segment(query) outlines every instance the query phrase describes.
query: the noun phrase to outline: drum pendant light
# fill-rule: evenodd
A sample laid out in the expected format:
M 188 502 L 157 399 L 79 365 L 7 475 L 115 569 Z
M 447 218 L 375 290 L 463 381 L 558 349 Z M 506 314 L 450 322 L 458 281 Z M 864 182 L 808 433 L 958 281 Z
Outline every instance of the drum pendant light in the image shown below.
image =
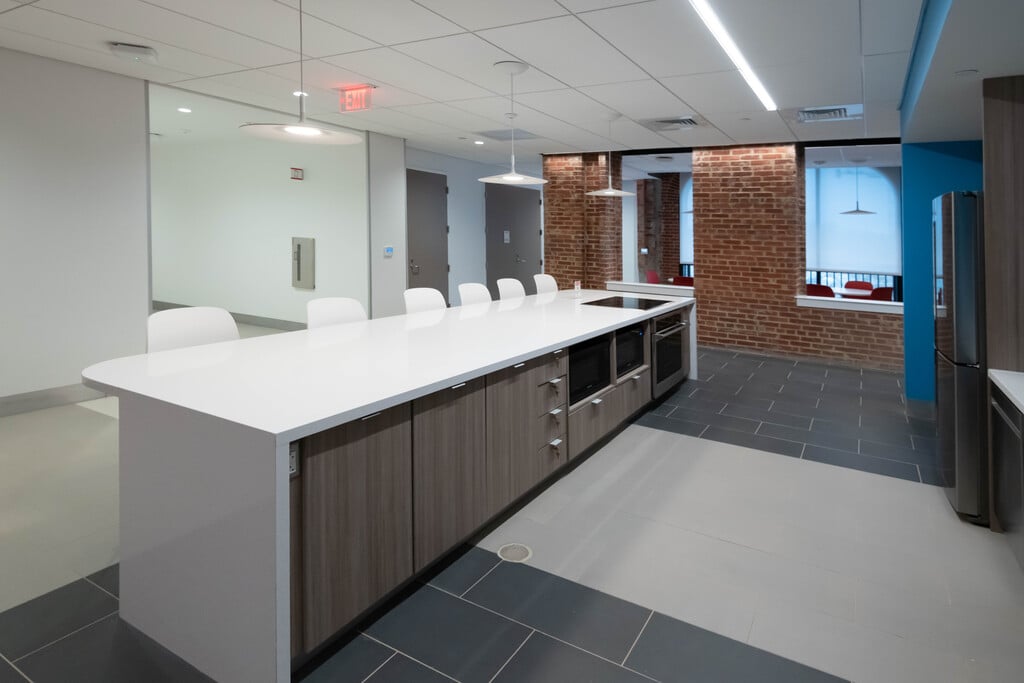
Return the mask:
M 628 196 L 635 196 L 635 193 L 613 188 L 612 183 L 611 150 L 608 150 L 606 158 L 606 162 L 608 186 L 606 188 L 585 193 L 588 196 L 594 196 L 620 198 Z M 611 123 L 621 117 L 621 114 L 614 112 L 609 114 L 608 123 L 609 141 L 611 141 Z
M 494 64 L 495 68 L 509 75 L 510 85 L 510 112 L 505 115 L 510 120 L 511 144 L 511 157 L 510 172 L 497 175 L 478 178 L 480 182 L 509 185 L 532 185 L 547 184 L 547 180 L 517 173 L 515 166 L 515 137 L 514 80 L 515 76 L 524 73 L 529 67 L 525 63 L 517 61 L 501 61 Z
M 294 94 L 299 100 L 298 121 L 291 123 L 248 123 L 238 126 L 241 130 L 251 135 L 280 141 L 340 145 L 358 144 L 362 142 L 362 137 L 354 133 L 312 124 L 306 120 L 305 105 L 307 96 L 304 85 L 303 15 L 302 0 L 298 1 L 299 24 L 299 55 L 300 81 L 299 88 Z
M 841 212 L 841 215 L 874 215 L 876 212 L 865 210 L 861 210 L 859 206 L 859 166 L 856 169 L 855 181 L 856 193 L 856 209 Z

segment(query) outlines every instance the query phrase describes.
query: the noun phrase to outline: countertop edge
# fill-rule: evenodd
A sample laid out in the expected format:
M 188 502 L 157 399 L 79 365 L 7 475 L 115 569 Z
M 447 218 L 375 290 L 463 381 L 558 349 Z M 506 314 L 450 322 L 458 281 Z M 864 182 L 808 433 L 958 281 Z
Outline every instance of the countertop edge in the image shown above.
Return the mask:
M 988 378 L 1005 394 L 1022 413 L 1024 413 L 1024 372 L 1018 372 L 1006 370 L 988 369 Z

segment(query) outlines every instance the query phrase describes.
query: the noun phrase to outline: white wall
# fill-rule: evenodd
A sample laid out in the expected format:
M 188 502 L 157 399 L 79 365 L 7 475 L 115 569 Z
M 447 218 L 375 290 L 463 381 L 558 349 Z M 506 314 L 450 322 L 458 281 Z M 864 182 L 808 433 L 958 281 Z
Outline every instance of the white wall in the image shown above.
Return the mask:
M 237 313 L 305 323 L 305 304 L 310 298 L 347 295 L 367 305 L 369 296 L 366 147 L 300 144 L 248 138 L 234 141 L 193 143 L 157 142 L 152 147 L 153 299 L 185 305 L 216 305 Z M 291 237 L 313 237 L 316 241 L 316 289 L 295 289 L 291 284 Z M 304 168 L 303 181 L 290 180 L 290 167 Z
M 482 177 L 496 174 L 505 170 L 501 168 L 407 147 L 406 152 L 406 168 L 446 175 L 449 189 L 448 202 L 448 217 L 450 230 L 448 242 L 449 264 L 451 268 L 449 276 L 449 297 L 457 302 L 456 294 L 459 283 L 472 282 L 486 283 L 485 200 L 484 196 L 485 184 L 477 180 Z
M 81 369 L 95 362 L 145 351 L 146 320 L 149 308 L 147 180 L 147 118 L 145 85 L 143 81 L 0 48 L 0 318 L 0 397 L 80 382 Z
M 405 313 L 403 293 L 407 286 L 408 276 L 407 262 L 406 217 L 407 210 L 406 187 L 405 143 L 403 139 L 374 133 L 367 133 L 369 193 L 370 252 L 369 257 L 372 298 L 370 314 L 375 318 Z M 394 256 L 384 257 L 385 246 L 394 247 Z

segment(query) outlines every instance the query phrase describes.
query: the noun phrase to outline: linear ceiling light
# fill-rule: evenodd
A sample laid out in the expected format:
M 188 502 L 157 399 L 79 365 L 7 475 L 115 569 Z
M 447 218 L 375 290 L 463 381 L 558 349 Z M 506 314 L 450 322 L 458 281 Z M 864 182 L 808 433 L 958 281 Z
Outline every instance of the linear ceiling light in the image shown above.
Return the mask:
M 774 111 L 778 108 L 764 86 L 756 75 L 714 11 L 706 0 L 689 0 L 690 3 L 725 52 L 763 105 L 769 111 Z

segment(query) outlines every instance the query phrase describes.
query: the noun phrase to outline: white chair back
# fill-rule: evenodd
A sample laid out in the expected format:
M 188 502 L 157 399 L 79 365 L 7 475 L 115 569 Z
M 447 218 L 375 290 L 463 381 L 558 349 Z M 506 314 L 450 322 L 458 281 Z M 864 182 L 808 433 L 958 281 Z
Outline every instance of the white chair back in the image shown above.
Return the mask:
M 155 312 L 149 316 L 147 328 L 148 351 L 152 352 L 240 339 L 237 325 L 229 312 L 222 308 L 201 306 L 197 307 L 176 308 Z
M 344 297 L 323 297 L 307 301 L 307 329 L 313 329 L 330 325 L 362 321 L 367 320 L 367 315 L 361 303 L 355 299 Z
M 446 303 L 441 292 L 433 288 L 411 288 L 405 290 L 404 295 L 405 306 L 407 314 L 446 308 Z
M 491 295 L 486 286 L 480 283 L 470 282 L 472 283 L 463 283 L 458 285 L 460 300 L 462 306 L 485 303 L 490 303 L 492 300 Z
M 557 283 L 554 277 L 548 274 L 539 273 L 533 275 L 537 290 L 537 294 L 551 293 L 558 291 Z
M 497 284 L 500 300 L 506 300 L 525 297 L 525 290 L 522 284 L 518 279 L 512 278 L 502 278 L 497 280 Z

